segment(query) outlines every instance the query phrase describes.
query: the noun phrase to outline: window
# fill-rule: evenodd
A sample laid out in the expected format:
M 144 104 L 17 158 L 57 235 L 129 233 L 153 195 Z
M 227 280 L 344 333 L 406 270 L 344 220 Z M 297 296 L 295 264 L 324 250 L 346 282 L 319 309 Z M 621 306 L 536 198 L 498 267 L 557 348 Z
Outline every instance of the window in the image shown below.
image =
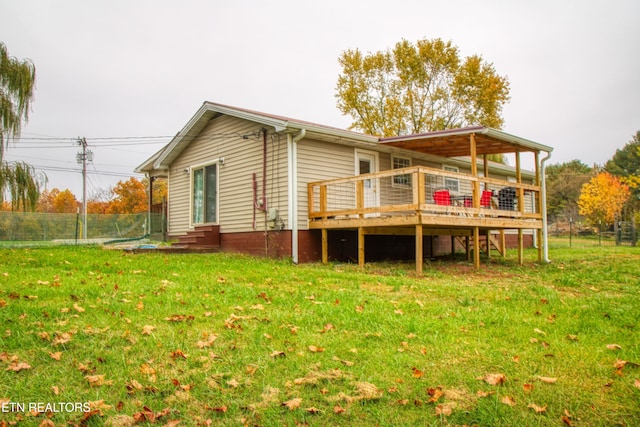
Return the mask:
M 218 180 L 217 163 L 192 169 L 192 224 L 214 223 L 217 222 Z
M 444 187 L 453 193 L 458 193 L 459 191 L 459 182 L 457 178 L 445 177 L 444 180 Z M 459 172 L 459 171 L 458 167 L 445 165 L 444 164 L 443 168 L 445 171 L 454 172 Z
M 411 159 L 409 158 L 398 157 L 392 156 L 392 169 L 399 169 L 411 166 Z M 406 174 L 404 175 L 398 175 L 393 177 L 393 185 L 404 185 L 411 186 L 411 174 Z

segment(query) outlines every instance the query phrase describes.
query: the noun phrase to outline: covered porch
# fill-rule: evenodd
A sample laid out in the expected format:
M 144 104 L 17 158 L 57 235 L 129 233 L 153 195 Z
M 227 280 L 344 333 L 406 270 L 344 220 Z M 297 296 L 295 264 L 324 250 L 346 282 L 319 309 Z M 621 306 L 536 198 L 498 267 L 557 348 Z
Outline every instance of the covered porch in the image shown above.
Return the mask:
M 488 128 L 476 127 L 383 139 L 379 142 L 384 146 L 416 151 L 441 157 L 469 157 L 471 173 L 461 173 L 423 166 L 416 166 L 336 179 L 308 183 L 309 228 L 322 230 L 322 261 L 328 262 L 329 230 L 356 230 L 358 238 L 358 264 L 365 265 L 365 235 L 415 235 L 415 257 L 417 274 L 423 274 L 424 236 L 450 236 L 462 242 L 470 259 L 476 267 L 480 266 L 480 249 L 483 243 L 489 255 L 493 245 L 505 257 L 505 230 L 517 232 L 518 260 L 522 264 L 524 250 L 523 237 L 525 230 L 534 234 L 538 243 L 538 259 L 542 262 L 546 239 L 543 234 L 545 210 L 542 170 L 546 159 L 539 159 L 542 151 L 550 152 L 551 148 Z M 492 177 L 487 155 L 512 152 L 515 156 L 515 182 Z M 532 153 L 535 166 L 532 183 L 523 183 L 520 157 L 523 152 Z

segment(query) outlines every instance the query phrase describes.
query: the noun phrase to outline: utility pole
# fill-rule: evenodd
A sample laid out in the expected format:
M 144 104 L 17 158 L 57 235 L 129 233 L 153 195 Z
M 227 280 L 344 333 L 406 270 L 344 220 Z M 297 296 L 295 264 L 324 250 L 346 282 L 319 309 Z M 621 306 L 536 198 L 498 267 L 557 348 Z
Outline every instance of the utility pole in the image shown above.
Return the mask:
M 91 162 L 93 159 L 93 153 L 89 150 L 87 150 L 87 145 L 86 138 L 82 137 L 77 139 L 78 143 L 82 148 L 82 152 L 78 152 L 76 156 L 77 163 L 82 165 L 83 187 L 83 199 L 82 203 L 83 207 L 83 239 L 86 240 L 87 238 L 87 202 L 86 185 L 87 165 L 87 161 Z

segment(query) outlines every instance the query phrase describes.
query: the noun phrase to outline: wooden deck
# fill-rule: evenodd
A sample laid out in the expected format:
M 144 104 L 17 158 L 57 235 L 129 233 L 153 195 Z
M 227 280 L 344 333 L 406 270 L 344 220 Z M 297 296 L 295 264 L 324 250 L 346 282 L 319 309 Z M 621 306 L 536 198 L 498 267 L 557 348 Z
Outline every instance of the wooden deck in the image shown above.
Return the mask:
M 523 242 L 523 230 L 535 230 L 538 234 L 543 226 L 541 210 L 540 186 L 529 184 L 475 176 L 420 166 L 310 183 L 308 187 L 309 217 L 309 229 L 322 229 L 322 255 L 324 263 L 328 261 L 327 229 L 352 229 L 358 231 L 358 258 L 360 265 L 364 265 L 364 238 L 366 234 L 415 235 L 416 269 L 418 274 L 422 274 L 423 236 L 431 235 L 472 236 L 473 242 L 467 237 L 467 249 L 481 247 L 480 236 L 498 230 L 504 243 L 504 230 L 518 230 L 519 261 L 522 262 Z M 473 250 L 475 266 L 480 266 L 480 250 Z

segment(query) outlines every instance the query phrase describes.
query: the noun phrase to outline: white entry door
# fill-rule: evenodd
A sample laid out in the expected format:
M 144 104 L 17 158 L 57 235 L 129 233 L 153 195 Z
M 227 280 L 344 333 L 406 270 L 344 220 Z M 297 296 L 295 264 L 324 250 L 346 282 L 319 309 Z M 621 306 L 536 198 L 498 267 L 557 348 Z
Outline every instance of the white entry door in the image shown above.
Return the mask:
M 366 174 L 378 172 L 378 153 L 370 152 L 356 151 L 356 171 L 357 175 L 361 175 Z M 364 207 L 367 208 L 380 206 L 379 192 L 379 184 L 377 179 L 366 179 L 364 182 Z

